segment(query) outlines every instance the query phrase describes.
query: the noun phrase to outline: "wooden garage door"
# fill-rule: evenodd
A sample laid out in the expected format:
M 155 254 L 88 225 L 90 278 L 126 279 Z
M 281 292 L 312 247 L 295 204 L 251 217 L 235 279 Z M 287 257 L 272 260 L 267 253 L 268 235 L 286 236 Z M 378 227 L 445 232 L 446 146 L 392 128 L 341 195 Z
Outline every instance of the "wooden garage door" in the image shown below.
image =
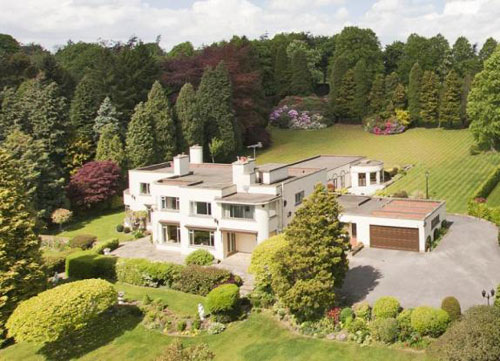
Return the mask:
M 417 228 L 394 227 L 370 225 L 370 247 L 381 248 L 400 250 L 419 251 L 419 232 Z

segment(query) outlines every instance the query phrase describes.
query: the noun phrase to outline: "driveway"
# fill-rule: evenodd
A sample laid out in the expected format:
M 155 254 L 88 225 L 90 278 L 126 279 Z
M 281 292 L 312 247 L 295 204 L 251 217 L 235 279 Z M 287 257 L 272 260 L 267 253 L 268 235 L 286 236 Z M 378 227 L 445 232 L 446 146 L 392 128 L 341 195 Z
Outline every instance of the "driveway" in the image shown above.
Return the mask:
M 424 305 L 439 307 L 443 298 L 447 296 L 454 296 L 460 301 L 463 311 L 473 305 L 486 303 L 481 294 L 482 289 L 490 290 L 500 284 L 500 248 L 497 241 L 498 231 L 495 225 L 479 219 L 461 215 L 448 215 L 448 221 L 453 222 L 448 232 L 434 251 L 430 253 L 419 253 L 368 248 L 364 249 L 350 260 L 350 269 L 347 274 L 341 294 L 353 302 L 364 300 L 372 303 L 381 296 L 396 296 L 404 307 L 413 307 Z

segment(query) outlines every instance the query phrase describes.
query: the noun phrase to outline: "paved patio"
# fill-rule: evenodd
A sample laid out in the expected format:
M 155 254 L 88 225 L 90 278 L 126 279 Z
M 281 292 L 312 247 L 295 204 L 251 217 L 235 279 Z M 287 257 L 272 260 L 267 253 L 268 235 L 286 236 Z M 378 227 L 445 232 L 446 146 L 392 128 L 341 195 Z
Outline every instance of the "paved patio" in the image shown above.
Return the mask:
M 442 299 L 447 296 L 455 296 L 461 303 L 463 310 L 473 305 L 486 303 L 480 294 L 483 289 L 489 290 L 496 287 L 500 282 L 500 248 L 497 241 L 498 231 L 495 225 L 485 221 L 462 215 L 449 215 L 447 219 L 453 223 L 451 228 L 434 251 L 430 253 L 419 253 L 369 248 L 364 249 L 350 260 L 350 269 L 345 279 L 342 294 L 354 302 L 364 300 L 374 302 L 378 297 L 390 295 L 397 297 L 404 307 L 414 307 L 420 305 L 440 306 Z

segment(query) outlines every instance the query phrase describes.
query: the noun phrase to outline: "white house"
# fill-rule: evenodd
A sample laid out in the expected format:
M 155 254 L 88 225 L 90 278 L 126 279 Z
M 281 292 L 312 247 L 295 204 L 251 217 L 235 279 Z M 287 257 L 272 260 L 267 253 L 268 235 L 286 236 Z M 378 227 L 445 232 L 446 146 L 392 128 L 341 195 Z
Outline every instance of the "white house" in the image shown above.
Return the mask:
M 147 211 L 147 227 L 152 233 L 152 239 L 158 249 L 175 250 L 185 254 L 199 248 L 207 249 L 217 258 L 222 259 L 236 252 L 251 252 L 258 243 L 281 231 L 287 226 L 303 199 L 311 193 L 318 182 L 337 188 L 346 188 L 356 194 L 368 195 L 384 187 L 383 163 L 356 156 L 341 156 L 321 155 L 290 164 L 279 164 L 275 163 L 256 166 L 252 158 L 241 157 L 232 164 L 203 163 L 203 152 L 201 146 L 192 146 L 189 155 L 178 155 L 170 162 L 129 170 L 129 188 L 124 193 L 124 201 L 127 211 Z M 358 225 L 359 240 L 370 246 L 370 239 L 362 236 L 363 223 L 346 217 L 345 222 Z

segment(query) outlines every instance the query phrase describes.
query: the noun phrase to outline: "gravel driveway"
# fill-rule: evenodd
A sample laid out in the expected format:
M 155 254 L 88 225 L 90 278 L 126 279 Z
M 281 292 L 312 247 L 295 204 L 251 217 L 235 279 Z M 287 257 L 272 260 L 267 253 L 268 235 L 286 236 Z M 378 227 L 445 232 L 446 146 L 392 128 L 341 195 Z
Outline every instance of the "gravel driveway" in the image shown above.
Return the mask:
M 447 296 L 454 296 L 460 301 L 463 311 L 473 305 L 485 303 L 480 292 L 484 289 L 489 290 L 496 287 L 500 282 L 500 248 L 497 241 L 498 231 L 495 225 L 479 219 L 461 215 L 448 215 L 448 221 L 453 222 L 450 229 L 435 250 L 430 253 L 419 253 L 368 248 L 364 249 L 350 260 L 350 269 L 346 277 L 341 293 L 350 300 L 355 302 L 365 300 L 373 303 L 377 298 L 388 295 L 397 297 L 405 308 L 423 305 L 439 307 L 443 298 Z

